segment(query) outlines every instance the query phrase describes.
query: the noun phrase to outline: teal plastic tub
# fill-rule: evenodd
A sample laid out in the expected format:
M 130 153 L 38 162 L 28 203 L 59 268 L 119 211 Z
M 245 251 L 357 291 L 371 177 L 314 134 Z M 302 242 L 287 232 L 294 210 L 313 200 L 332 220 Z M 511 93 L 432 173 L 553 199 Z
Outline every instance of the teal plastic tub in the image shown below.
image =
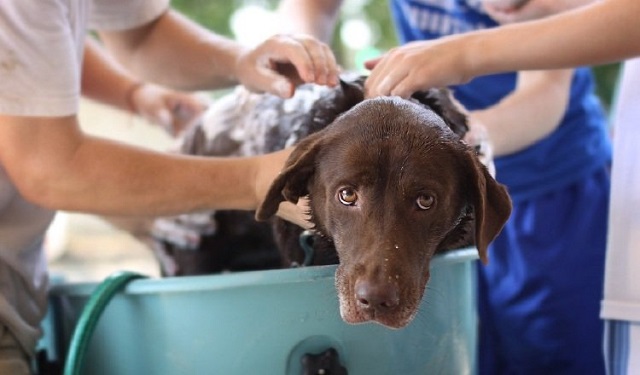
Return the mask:
M 133 280 L 108 303 L 89 342 L 81 373 L 94 375 L 273 374 L 303 374 L 302 358 L 308 354 L 315 355 L 332 348 L 337 352 L 337 360 L 349 374 L 385 375 L 394 374 L 471 374 L 475 365 L 476 329 L 474 272 L 477 255 L 475 249 L 462 249 L 437 256 L 432 262 L 431 279 L 418 313 L 412 323 L 403 329 L 393 330 L 374 323 L 351 325 L 344 323 L 340 316 L 334 282 L 335 266 L 313 267 L 179 278 Z M 51 289 L 52 307 L 47 342 L 56 347 L 48 348 L 60 357 L 65 356 L 75 327 L 86 303 L 99 284 L 60 284 Z

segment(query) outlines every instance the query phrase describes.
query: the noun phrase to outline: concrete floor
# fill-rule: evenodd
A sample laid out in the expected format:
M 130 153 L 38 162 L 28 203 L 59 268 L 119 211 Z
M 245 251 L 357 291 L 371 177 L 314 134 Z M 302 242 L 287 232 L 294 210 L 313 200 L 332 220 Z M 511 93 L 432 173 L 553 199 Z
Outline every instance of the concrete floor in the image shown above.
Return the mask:
M 113 272 L 120 270 L 136 271 L 151 276 L 159 276 L 157 264 L 149 250 L 127 233 L 116 229 L 101 219 L 91 215 L 61 212 L 58 216 L 49 232 L 46 246 L 51 274 L 62 277 L 67 281 L 100 281 Z M 153 126 L 141 119 L 89 101 L 81 102 L 80 119 L 83 129 L 88 133 L 156 150 L 167 150 L 172 147 L 173 140 L 158 127 Z

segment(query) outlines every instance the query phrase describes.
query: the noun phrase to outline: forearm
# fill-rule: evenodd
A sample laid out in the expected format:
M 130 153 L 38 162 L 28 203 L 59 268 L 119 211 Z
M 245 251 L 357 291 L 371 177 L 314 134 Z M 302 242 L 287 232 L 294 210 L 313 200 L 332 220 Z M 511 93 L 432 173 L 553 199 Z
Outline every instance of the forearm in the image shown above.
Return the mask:
M 207 90 L 230 86 L 237 83 L 236 74 L 236 60 L 244 48 L 234 41 L 215 34 L 192 22 L 176 12 L 170 10 L 158 19 L 137 29 L 114 32 L 101 32 L 100 37 L 108 48 L 116 55 L 119 60 L 137 76 L 150 81 L 167 86 L 187 90 Z
M 570 87 L 573 74 L 573 70 L 557 70 L 553 71 L 537 71 L 519 72 L 517 88 L 499 103 L 485 110 L 470 112 L 470 122 L 477 122 L 485 126 L 495 156 L 507 155 L 521 150 L 545 137 L 555 130 L 560 123 L 566 111 L 569 99 Z
M 510 25 L 462 36 L 463 47 L 467 56 L 468 66 L 468 77 L 506 71 L 536 69 L 551 69 L 605 63 L 623 59 L 640 54 L 640 27 L 638 27 L 637 16 L 640 12 L 640 3 L 636 0 L 603 0 L 590 5 L 541 20 Z
M 310 34 L 327 43 L 330 43 L 338 16 L 342 0 L 282 0 L 279 5 L 278 12 L 282 20 L 283 28 L 285 32 L 294 32 Z
M 158 154 L 97 138 L 86 137 L 73 158 L 54 174 L 49 175 L 42 187 L 47 187 L 42 197 L 46 205 L 70 211 L 92 212 L 102 214 L 145 215 L 165 215 L 209 209 L 254 209 L 256 205 L 255 193 L 249 188 L 248 163 L 246 159 L 199 159 L 176 155 Z
M 145 216 L 168 215 L 207 209 L 255 209 L 258 202 L 255 183 L 257 173 L 261 173 L 254 159 L 232 159 L 202 158 L 158 153 L 83 135 L 77 127 L 69 124 L 72 118 L 38 119 L 26 118 L 10 118 L 11 123 L 3 121 L 0 161 L 20 191 L 27 199 L 49 208 L 109 215 L 132 215 Z M 272 173 L 277 173 L 277 167 Z
M 88 37 L 85 43 L 85 48 L 82 73 L 82 94 L 86 97 L 113 106 L 122 110 L 132 111 L 132 94 L 139 82 L 127 72 L 109 55 L 102 49 L 96 41 Z

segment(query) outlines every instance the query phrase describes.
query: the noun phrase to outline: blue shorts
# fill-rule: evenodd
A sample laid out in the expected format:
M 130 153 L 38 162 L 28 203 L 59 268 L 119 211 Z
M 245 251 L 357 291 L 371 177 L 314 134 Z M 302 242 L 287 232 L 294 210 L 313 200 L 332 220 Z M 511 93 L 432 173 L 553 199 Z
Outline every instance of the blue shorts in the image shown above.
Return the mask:
M 478 375 L 526 374 L 537 375 L 599 375 L 605 373 L 603 353 L 603 323 L 599 318 L 600 301 L 602 300 L 610 181 L 609 169 L 604 167 L 587 178 L 560 190 L 515 205 L 508 223 L 489 250 L 489 265 L 479 265 L 478 280 L 479 336 Z

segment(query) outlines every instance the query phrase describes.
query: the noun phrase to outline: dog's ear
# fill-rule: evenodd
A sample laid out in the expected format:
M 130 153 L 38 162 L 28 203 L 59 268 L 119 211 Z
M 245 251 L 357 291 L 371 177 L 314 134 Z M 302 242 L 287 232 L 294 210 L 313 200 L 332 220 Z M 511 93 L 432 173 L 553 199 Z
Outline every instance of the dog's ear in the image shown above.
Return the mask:
M 281 202 L 286 201 L 297 203 L 300 197 L 308 195 L 308 183 L 315 172 L 315 162 L 320 146 L 322 135 L 318 133 L 314 133 L 299 143 L 292 152 L 285 164 L 282 171 L 276 178 L 271 185 L 263 202 L 258 208 L 256 212 L 256 220 L 266 220 L 275 215 Z
M 310 134 L 326 128 L 330 124 L 340 115 L 364 100 L 364 77 L 358 77 L 356 78 L 341 78 L 339 81 L 340 87 L 334 90 L 335 95 L 332 95 L 321 98 L 313 104 L 306 118 L 306 122 L 302 125 L 301 129 L 306 129 Z
M 340 79 L 339 81 L 347 102 L 352 106 L 364 100 L 364 87 L 365 77 L 361 76 L 354 79 Z
M 288 159 L 281 174 L 275 179 L 270 188 L 265 199 L 256 212 L 256 220 L 265 220 L 273 216 L 277 211 L 280 202 L 286 200 L 296 204 L 298 199 L 308 194 L 307 186 L 309 180 L 315 172 L 315 159 L 326 133 L 324 129 L 340 115 L 364 100 L 364 77 L 360 77 L 340 79 L 340 90 L 336 92 L 336 97 L 328 97 L 317 101 L 312 108 L 307 118 L 309 122 L 301 127 L 307 129 L 312 133 L 301 141 L 296 147 Z
M 491 175 L 488 170 L 478 159 L 472 150 L 468 150 L 464 155 L 460 170 L 468 171 L 463 179 L 463 193 L 468 194 L 467 199 L 469 203 L 465 212 L 455 227 L 448 233 L 439 246 L 439 251 L 444 251 L 472 245 L 476 246 L 481 260 L 485 265 L 488 261 L 488 254 L 487 249 L 489 245 L 499 234 L 510 215 L 512 206 L 510 198 L 505 187 L 497 182 Z
M 466 155 L 472 166 L 469 170 L 469 174 L 468 179 L 470 183 L 468 190 L 473 207 L 473 215 L 475 223 L 475 244 L 478 250 L 481 261 L 486 265 L 488 261 L 487 249 L 489 245 L 498 235 L 507 221 L 511 213 L 512 203 L 505 186 L 499 183 L 492 177 L 487 169 L 478 159 L 472 150 L 469 150 Z
M 413 94 L 412 98 L 416 100 L 420 103 L 427 106 L 442 118 L 450 129 L 462 139 L 468 130 L 467 117 L 460 105 L 456 103 L 448 89 L 444 88 L 437 89 L 431 89 L 424 91 L 419 91 Z

